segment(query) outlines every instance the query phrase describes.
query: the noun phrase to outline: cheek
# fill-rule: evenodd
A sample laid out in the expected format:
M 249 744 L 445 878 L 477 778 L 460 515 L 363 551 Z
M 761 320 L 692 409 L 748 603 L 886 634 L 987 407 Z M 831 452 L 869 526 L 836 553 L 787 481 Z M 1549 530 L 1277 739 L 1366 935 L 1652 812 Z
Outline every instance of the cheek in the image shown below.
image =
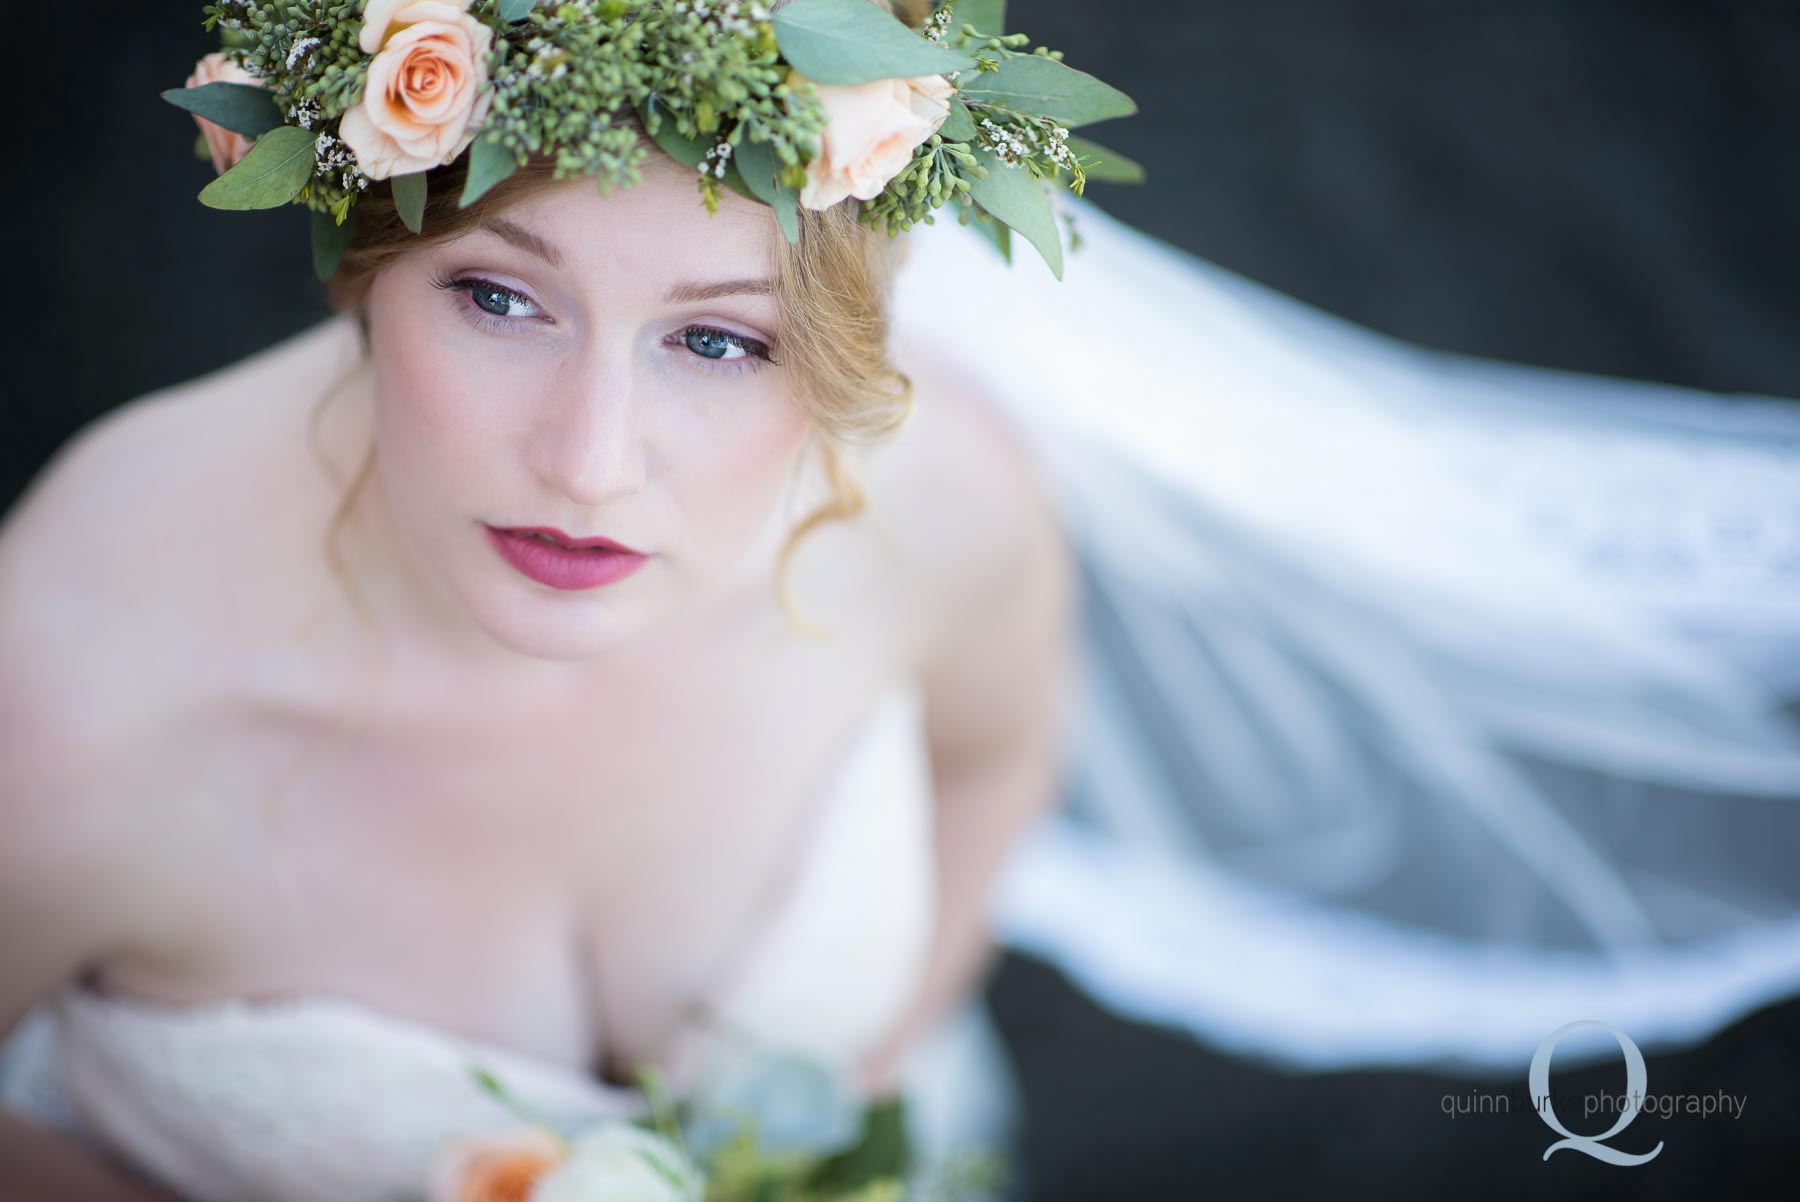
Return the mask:
M 801 416 L 790 407 L 785 407 L 774 419 L 762 422 L 724 450 L 717 477 L 723 489 L 729 494 L 742 495 L 772 493 L 785 482 L 793 460 L 804 440 L 805 426 Z
M 785 399 L 763 398 L 763 402 L 750 407 L 741 420 L 715 424 L 696 439 L 683 439 L 690 453 L 680 454 L 677 466 L 692 517 L 734 542 L 763 522 L 785 487 L 807 436 L 805 415 Z
M 475 339 L 454 337 L 440 309 L 444 299 L 434 290 L 424 297 L 415 296 L 417 289 L 392 288 L 383 296 L 380 281 L 371 298 L 371 346 L 378 391 L 377 421 L 384 461 L 404 473 L 428 465 L 438 471 L 477 470 L 480 448 L 492 446 L 502 414 L 498 406 L 483 404 L 483 398 L 506 394 L 495 391 L 494 364 L 473 353 Z

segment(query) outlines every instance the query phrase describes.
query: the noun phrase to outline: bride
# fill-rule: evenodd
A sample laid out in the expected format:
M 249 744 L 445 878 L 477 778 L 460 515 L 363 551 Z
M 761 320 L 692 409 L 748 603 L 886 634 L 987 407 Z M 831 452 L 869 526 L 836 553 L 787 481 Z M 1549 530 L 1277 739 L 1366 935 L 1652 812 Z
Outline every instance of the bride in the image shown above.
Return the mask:
M 695 169 L 655 151 L 635 185 L 606 192 L 534 156 L 465 207 L 472 155 L 430 170 L 430 202 L 411 215 L 401 185 L 366 190 L 330 286 L 342 316 L 242 364 L 119 410 L 80 434 L 43 472 L 0 530 L 1 941 L 0 1031 L 39 1009 L 54 1019 L 37 1081 L 16 1090 L 0 1167 L 6 1194 L 121 1199 L 159 1188 L 197 1199 L 403 1197 L 419 1191 L 433 1148 L 505 1117 L 463 1068 L 471 1050 L 540 1111 L 590 1119 L 638 1113 L 632 1071 L 655 1064 L 680 1094 L 746 1048 L 801 1053 L 844 1071 L 868 1099 L 904 1089 L 922 1046 L 969 1045 L 970 996 L 988 954 L 982 900 L 1023 826 L 1053 802 L 1070 655 L 1073 566 L 1029 459 L 976 395 L 922 361 L 902 376 L 886 348 L 891 242 L 827 195 L 785 212 L 721 189 L 713 215 L 695 196 Z M 370 0 L 363 28 L 393 20 L 383 54 L 436 19 L 445 39 L 492 36 L 461 3 L 444 18 Z
M 1800 406 L 1466 359 L 1383 338 L 1167 248 L 1065 197 L 1084 246 L 1054 283 L 1024 244 L 1057 258 L 1056 228 L 985 187 L 976 207 L 1017 219 L 909 237 L 889 305 L 887 244 L 844 218 L 848 192 L 907 221 L 911 201 L 871 179 L 794 218 L 718 187 L 716 218 L 693 202 L 693 169 L 737 170 L 665 131 L 639 185 L 604 196 L 530 162 L 465 210 L 452 200 L 472 165 L 434 166 L 425 198 L 389 183 L 358 196 L 354 241 L 316 244 L 345 315 L 241 366 L 116 413 L 73 440 L 0 528 L 0 938 L 7 940 L 0 1101 L 26 1116 L 5 1129 L 0 1173 L 64 1175 L 41 1196 L 104 1197 L 97 1164 L 197 1198 L 404 1196 L 444 1135 L 500 1121 L 462 1069 L 473 1049 L 543 1108 L 581 1118 L 633 1111 L 625 1071 L 649 1061 L 685 1088 L 750 1045 L 797 1048 L 843 1068 L 868 1096 L 903 1090 L 929 1142 L 1006 1129 L 1007 1090 L 969 986 L 981 975 L 984 903 L 1005 942 L 1050 960 L 1111 1009 L 1303 1070 L 1391 1064 L 1522 1078 L 1537 1044 L 1569 1021 L 1604 1015 L 1649 1051 L 1687 1046 L 1800 986 L 1800 886 L 1789 853 L 1800 815 Z M 506 535 L 530 528 L 632 548 L 568 552 Z M 227 130 L 209 131 L 222 164 L 246 152 Z

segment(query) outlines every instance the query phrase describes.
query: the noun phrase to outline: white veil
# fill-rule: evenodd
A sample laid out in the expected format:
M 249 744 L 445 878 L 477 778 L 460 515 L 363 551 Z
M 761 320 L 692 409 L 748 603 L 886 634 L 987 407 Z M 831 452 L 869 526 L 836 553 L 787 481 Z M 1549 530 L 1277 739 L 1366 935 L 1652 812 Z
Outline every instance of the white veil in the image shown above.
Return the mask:
M 1077 201 L 1072 208 L 1082 240 L 1060 285 L 1026 248 L 1010 270 L 977 235 L 948 223 L 916 233 L 896 301 L 900 336 L 976 376 L 1039 454 L 1084 572 L 1085 690 L 1070 745 L 1071 803 L 1027 843 L 998 894 L 996 917 L 1006 942 L 1052 961 L 1114 1011 L 1183 1028 L 1221 1046 L 1312 1068 L 1383 1062 L 1520 1072 L 1543 1037 L 1576 1018 L 1605 1018 L 1648 1048 L 1692 1041 L 1800 984 L 1800 404 L 1514 366 L 1426 350 L 1343 321 L 1166 246 Z

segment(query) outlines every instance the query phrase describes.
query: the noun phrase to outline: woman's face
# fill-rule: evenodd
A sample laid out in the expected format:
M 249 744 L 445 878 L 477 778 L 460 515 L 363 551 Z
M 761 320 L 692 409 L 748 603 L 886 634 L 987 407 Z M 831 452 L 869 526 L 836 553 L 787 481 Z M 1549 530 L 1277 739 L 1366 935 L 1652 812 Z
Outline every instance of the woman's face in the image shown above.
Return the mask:
M 603 197 L 591 180 L 570 180 L 504 211 L 467 236 L 405 256 L 376 279 L 368 301 L 379 466 L 394 529 L 418 551 L 416 558 L 493 641 L 534 658 L 584 660 L 755 573 L 786 530 L 771 532 L 779 498 L 806 440 L 808 421 L 792 399 L 772 285 L 776 230 L 770 211 L 730 195 L 712 217 L 700 202 L 691 173 L 656 155 L 638 185 Z M 496 531 L 548 528 L 572 539 L 606 538 L 643 555 L 569 553 Z

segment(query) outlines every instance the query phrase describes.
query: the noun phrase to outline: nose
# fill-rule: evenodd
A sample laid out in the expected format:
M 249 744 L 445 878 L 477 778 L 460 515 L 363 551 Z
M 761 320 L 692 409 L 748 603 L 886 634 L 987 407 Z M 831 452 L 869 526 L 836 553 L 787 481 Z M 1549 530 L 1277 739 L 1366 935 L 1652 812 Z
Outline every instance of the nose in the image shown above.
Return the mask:
M 588 367 L 569 373 L 568 384 L 551 402 L 535 441 L 538 473 L 549 486 L 579 505 L 596 507 L 643 490 L 647 474 L 646 425 L 638 390 L 633 387 L 629 369 L 606 370 Z

